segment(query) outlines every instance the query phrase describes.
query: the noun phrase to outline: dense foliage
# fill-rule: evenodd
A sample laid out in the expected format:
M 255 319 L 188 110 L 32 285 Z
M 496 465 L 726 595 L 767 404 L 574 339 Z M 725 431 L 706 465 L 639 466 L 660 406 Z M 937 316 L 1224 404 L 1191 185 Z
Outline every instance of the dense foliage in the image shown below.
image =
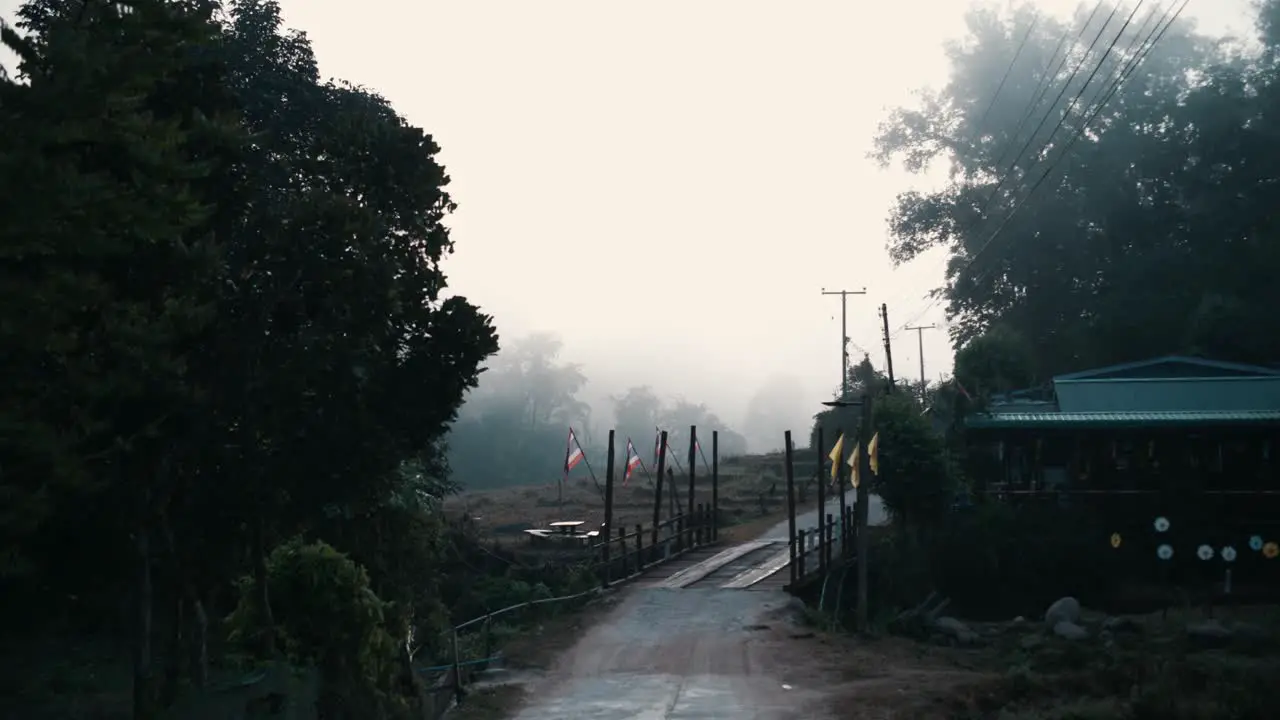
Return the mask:
M 5 26 L 3 43 L 20 56 L 20 66 L 0 80 L 0 342 L 7 381 L 0 391 L 0 590 L 7 641 L 71 630 L 136 629 L 136 713 L 147 715 L 156 696 L 151 627 L 171 629 L 197 658 L 188 672 L 199 683 L 206 679 L 208 626 L 232 608 L 239 579 L 250 575 L 259 655 L 280 653 L 279 637 L 299 642 L 297 587 L 285 583 L 280 605 L 271 602 L 287 564 L 267 561 L 273 547 L 294 536 L 324 540 L 368 568 L 331 562 L 351 583 L 334 591 L 373 595 L 368 608 L 398 602 L 405 618 L 440 617 L 433 579 L 440 565 L 436 501 L 449 490 L 442 440 L 482 362 L 498 348 L 490 320 L 460 296 L 442 299 L 447 282 L 439 263 L 453 248 L 443 220 L 453 207 L 434 141 L 368 89 L 321 80 L 306 36 L 281 29 L 279 5 L 271 0 L 134 0 L 123 2 L 32 0 L 20 10 L 20 31 Z M 166 652 L 174 676 L 188 651 Z
M 1276 240 L 1275 214 L 1280 188 L 1274 180 L 1280 123 L 1280 66 L 1275 29 L 1279 3 L 1259 3 L 1260 50 L 1209 41 L 1181 19 L 1153 37 L 1167 7 L 1143 8 L 1116 39 L 1133 7 L 1082 7 L 1072 25 L 1038 14 L 1030 4 L 1005 12 L 982 8 L 969 15 L 969 36 L 950 47 L 951 77 L 945 87 L 925 93 L 919 107 L 899 109 L 885 122 L 877 139 L 877 157 L 887 163 L 899 158 L 912 171 L 945 162 L 951 169 L 951 181 L 938 192 L 902 194 L 892 215 L 890 252 L 896 261 L 906 263 L 928 248 L 942 246 L 952 254 L 943 295 L 959 347 L 998 325 L 1028 348 L 1027 369 L 1041 380 L 1058 373 L 1177 352 L 1264 363 L 1280 360 L 1280 335 L 1265 330 L 1280 296 L 1280 244 Z M 1129 61 L 1144 52 L 1148 37 L 1155 43 L 1111 96 L 1108 91 Z M 1004 380 L 1026 381 L 1004 369 Z
M 938 192 L 901 194 L 889 220 L 894 261 L 907 263 L 929 248 L 944 247 L 951 257 L 942 291 L 956 344 L 955 380 L 938 387 L 933 405 L 939 441 L 918 440 L 914 454 L 930 457 L 939 443 L 945 450 L 947 472 L 958 482 L 990 475 L 994 460 L 967 456 L 954 423 L 998 394 L 1040 387 L 1057 374 L 1177 352 L 1267 365 L 1280 362 L 1280 344 L 1270 312 L 1280 301 L 1280 242 L 1275 227 L 1277 147 L 1280 134 L 1280 1 L 1266 0 L 1256 4 L 1258 35 L 1243 42 L 1213 42 L 1170 13 L 1180 4 L 1083 5 L 1067 24 L 1037 12 L 1032 5 L 972 11 L 966 37 L 950 46 L 951 75 L 945 87 L 923 93 L 919 106 L 896 110 L 878 132 L 876 156 L 883 162 L 901 161 L 912 172 L 946 165 L 950 179 Z M 927 502 L 930 519 L 894 512 L 895 519 L 928 532 L 892 535 L 878 551 L 877 591 L 887 608 L 910 606 L 931 589 L 943 592 L 965 613 L 995 616 L 1034 612 L 1061 594 L 1074 594 L 1089 602 L 1108 596 L 1118 578 L 1133 577 L 1135 569 L 1118 565 L 1124 553 L 1098 554 L 1101 539 L 1121 526 L 1096 508 L 1014 507 L 978 500 L 970 509 Z M 898 426 L 907 415 L 885 403 L 877 403 L 877 425 Z M 891 511 L 905 484 L 878 489 Z M 899 449 L 886 442 L 881 451 L 885 472 Z M 916 468 L 912 477 L 932 477 L 932 471 Z

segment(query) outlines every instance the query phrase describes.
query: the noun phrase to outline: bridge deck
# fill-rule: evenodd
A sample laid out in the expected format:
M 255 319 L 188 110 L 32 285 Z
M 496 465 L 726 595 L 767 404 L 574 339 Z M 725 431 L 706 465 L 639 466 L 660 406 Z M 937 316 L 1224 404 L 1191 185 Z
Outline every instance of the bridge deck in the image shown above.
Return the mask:
M 700 548 L 657 568 L 639 578 L 637 584 L 643 587 L 657 587 L 673 589 L 687 588 L 694 589 L 715 588 L 738 589 L 779 589 L 785 584 L 786 574 L 779 572 L 786 568 L 787 553 L 785 540 L 770 539 L 751 541 L 724 548 Z M 766 582 L 781 576 L 783 581 Z M 779 556 L 785 561 L 781 565 L 777 561 Z

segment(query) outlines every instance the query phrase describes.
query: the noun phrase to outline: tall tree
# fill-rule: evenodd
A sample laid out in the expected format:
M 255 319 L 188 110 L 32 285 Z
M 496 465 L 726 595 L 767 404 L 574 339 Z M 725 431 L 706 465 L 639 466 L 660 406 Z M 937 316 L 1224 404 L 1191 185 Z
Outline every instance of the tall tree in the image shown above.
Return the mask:
M 468 395 L 460 420 L 449 435 L 450 462 L 462 484 L 471 488 L 547 482 L 562 473 L 566 439 L 569 427 L 573 427 L 579 442 L 590 449 L 591 443 L 585 429 L 591 418 L 591 407 L 577 397 L 587 380 L 579 365 L 559 360 L 563 342 L 551 333 L 535 333 L 513 341 L 496 356 L 485 371 L 480 385 Z
M 1 339 L 9 378 L 0 406 L 2 486 L 7 514 L 0 521 L 4 538 L 0 573 L 35 571 L 45 592 L 59 598 L 98 586 L 98 592 L 84 592 L 91 613 L 113 604 L 100 590 L 121 592 L 125 578 L 135 578 L 135 714 L 151 713 L 152 566 L 158 523 L 174 493 L 181 452 L 199 421 L 192 409 L 200 394 L 191 377 L 191 357 L 214 315 L 222 248 L 214 231 L 208 189 L 224 184 L 245 137 L 228 118 L 234 106 L 217 60 L 198 51 L 213 46 L 218 30 L 207 13 L 186 5 L 138 0 L 127 14 L 105 4 L 80 4 L 78 13 L 54 12 L 71 4 L 30 5 L 20 14 L 32 36 L 24 38 L 4 27 L 4 44 L 19 55 L 25 84 L 0 83 L 0 173 L 7 191 L 0 196 Z
M 1270 63 L 1227 56 L 1181 21 L 1174 22 L 1146 54 L 1145 39 L 1163 16 L 1140 14 L 1120 33 L 1132 6 L 1104 7 L 1092 17 L 1082 8 L 1072 25 L 1037 16 L 1026 4 L 1006 13 L 980 9 L 969 16 L 969 37 L 949 47 L 953 74 L 944 89 L 927 94 L 920 107 L 895 111 L 877 136 L 877 156 L 886 163 L 899 158 L 913 171 L 940 162 L 951 166 L 951 182 L 938 193 L 901 195 L 890 220 L 894 261 L 907 262 L 927 248 L 942 245 L 952 253 L 944 292 L 958 347 L 998 323 L 1023 336 L 1035 351 L 1035 368 L 1045 375 L 1166 352 L 1187 351 L 1259 361 L 1280 358 L 1280 341 L 1204 330 L 1231 322 L 1242 329 L 1277 298 L 1275 285 L 1265 280 L 1280 270 L 1271 221 L 1261 208 L 1274 203 L 1276 190 L 1262 169 L 1275 152 Z M 1125 82 L 1109 97 L 1110 87 L 1129 61 L 1138 62 Z
M 257 572 L 259 634 L 269 654 L 274 636 L 264 574 L 267 550 L 298 532 L 329 539 L 371 569 L 379 592 L 430 612 L 433 501 L 449 489 L 442 439 L 481 363 L 498 346 L 489 319 L 461 297 L 441 298 L 447 282 L 439 263 L 453 247 L 444 220 L 453 207 L 436 144 L 380 97 L 356 86 L 320 81 L 306 36 L 283 31 L 275 1 L 230 2 L 218 23 L 210 15 L 220 4 L 201 0 L 136 0 L 126 3 L 36 0 L 21 11 L 26 38 L 4 28 L 4 42 L 21 56 L 21 82 L 0 78 L 0 171 L 5 188 L 0 236 L 0 337 L 11 382 L 0 394 L 0 577 L 5 602 L 75 595 L 83 623 L 115 613 L 115 593 L 137 578 L 139 638 L 149 640 L 151 574 L 160 570 L 173 637 L 249 569 Z M 139 641 L 137 712 L 147 714 L 150 695 L 149 645 Z M 59 609 L 30 604 L 13 614 L 37 628 Z

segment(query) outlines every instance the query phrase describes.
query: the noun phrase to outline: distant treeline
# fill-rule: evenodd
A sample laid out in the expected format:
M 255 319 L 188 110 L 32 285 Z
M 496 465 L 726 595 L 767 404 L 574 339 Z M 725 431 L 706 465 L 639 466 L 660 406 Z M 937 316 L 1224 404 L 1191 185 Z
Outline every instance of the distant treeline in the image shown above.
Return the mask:
M 562 477 L 569 427 L 573 428 L 597 476 L 603 476 L 608 434 L 592 408 L 578 397 L 587 380 L 579 365 L 560 361 L 561 340 L 546 333 L 526 336 L 508 344 L 494 357 L 480 377 L 479 387 L 470 392 L 448 437 L 449 460 L 454 479 L 465 488 L 476 489 L 551 482 Z M 612 398 L 611 417 L 614 421 L 617 467 L 621 469 L 628 436 L 646 465 L 653 465 L 655 428 L 660 427 L 671 432 L 670 444 L 681 464 L 687 461 L 689 427 L 697 426 L 703 452 L 711 459 L 711 431 L 719 431 L 719 448 L 721 457 L 746 453 L 746 439 L 729 428 L 705 406 L 681 400 L 666 402 L 649 387 L 633 387 L 623 395 Z M 571 477 L 586 477 L 590 473 L 585 462 L 574 469 Z

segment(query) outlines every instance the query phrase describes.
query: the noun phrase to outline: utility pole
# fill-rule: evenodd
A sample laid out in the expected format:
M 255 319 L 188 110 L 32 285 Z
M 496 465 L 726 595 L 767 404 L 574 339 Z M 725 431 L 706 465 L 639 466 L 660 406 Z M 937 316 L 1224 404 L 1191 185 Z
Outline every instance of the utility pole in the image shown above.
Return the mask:
M 889 385 L 889 392 L 893 392 L 895 388 L 895 382 L 892 358 L 887 305 L 882 303 L 880 310 L 883 323 L 883 341 L 886 354 L 886 366 Z
M 868 613 L 869 557 L 869 498 L 870 468 L 869 446 L 872 436 L 872 396 L 864 391 L 861 404 L 861 421 L 859 425 L 859 482 L 856 490 L 855 509 L 857 580 L 857 607 L 856 612 L 857 628 L 860 633 L 867 633 L 869 629 L 869 618 Z
M 848 382 L 848 371 L 849 365 L 848 356 L 847 315 L 847 295 L 866 295 L 865 287 L 859 291 L 849 291 L 845 290 L 833 291 L 827 291 L 823 287 L 821 291 L 823 295 L 839 295 L 841 299 L 841 333 L 842 337 L 841 348 L 841 400 L 846 399 L 849 391 Z
M 936 324 L 931 324 L 926 326 L 912 326 L 904 328 L 907 330 L 913 330 L 917 331 L 918 339 L 919 362 L 921 385 L 921 402 L 924 403 L 926 396 L 926 390 L 927 384 L 925 374 L 925 365 L 924 361 L 922 333 L 924 329 L 936 329 Z

